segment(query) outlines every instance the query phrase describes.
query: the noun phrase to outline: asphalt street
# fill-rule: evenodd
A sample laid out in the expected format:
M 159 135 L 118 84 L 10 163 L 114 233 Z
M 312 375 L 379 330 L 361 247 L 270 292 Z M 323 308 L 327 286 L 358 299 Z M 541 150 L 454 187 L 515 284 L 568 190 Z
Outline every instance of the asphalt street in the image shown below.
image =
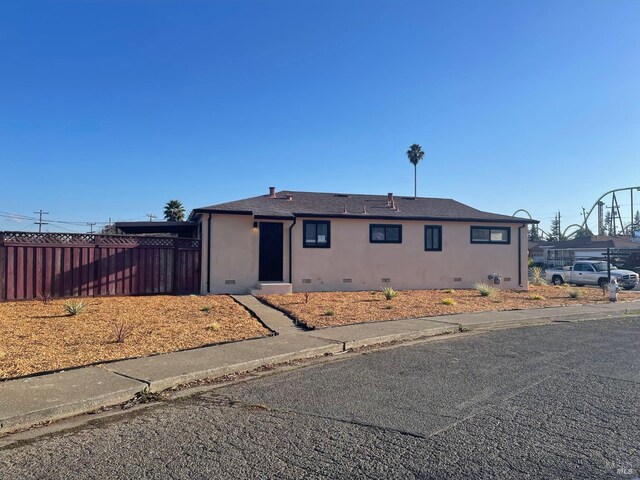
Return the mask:
M 340 360 L 284 372 L 176 400 L 64 432 L 38 438 L 0 450 L 0 479 L 56 478 L 420 478 L 634 478 L 640 475 L 640 317 L 553 325 L 456 336 L 428 342 L 345 357 Z

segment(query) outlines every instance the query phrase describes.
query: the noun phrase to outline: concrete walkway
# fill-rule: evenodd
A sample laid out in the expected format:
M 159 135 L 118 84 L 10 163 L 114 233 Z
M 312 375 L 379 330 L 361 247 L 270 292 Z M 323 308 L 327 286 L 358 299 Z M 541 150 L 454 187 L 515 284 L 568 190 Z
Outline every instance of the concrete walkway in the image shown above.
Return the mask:
M 270 329 L 280 335 L 294 334 L 306 331 L 306 329 L 297 325 L 287 316 L 278 310 L 264 304 L 255 297 L 251 295 L 231 295 L 231 297 L 251 311 Z
M 559 322 L 603 319 L 627 314 L 640 315 L 640 302 L 635 302 L 513 311 L 475 313 L 360 324 L 307 331 L 295 326 L 290 319 L 280 312 L 266 306 L 252 296 L 233 296 L 236 300 L 254 312 L 268 327 L 278 333 L 274 336 L 104 364 L 0 383 L 0 434 L 95 410 L 100 407 L 121 404 L 145 392 L 156 392 L 193 381 L 248 371 L 267 365 L 343 352 L 355 348 L 398 341 L 405 341 L 469 329 L 476 331 Z

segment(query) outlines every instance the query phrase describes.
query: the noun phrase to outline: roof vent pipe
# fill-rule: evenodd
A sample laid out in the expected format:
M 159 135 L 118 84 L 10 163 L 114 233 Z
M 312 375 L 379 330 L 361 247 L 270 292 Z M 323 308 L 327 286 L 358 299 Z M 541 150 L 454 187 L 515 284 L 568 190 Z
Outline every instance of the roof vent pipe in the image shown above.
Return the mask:
M 276 187 L 271 186 L 270 188 L 269 186 L 269 197 L 272 198 L 276 198 Z
M 388 205 L 392 205 L 393 201 L 393 193 L 388 193 Z
M 293 199 L 293 195 L 291 194 L 285 194 L 285 198 L 289 201 L 292 201 Z

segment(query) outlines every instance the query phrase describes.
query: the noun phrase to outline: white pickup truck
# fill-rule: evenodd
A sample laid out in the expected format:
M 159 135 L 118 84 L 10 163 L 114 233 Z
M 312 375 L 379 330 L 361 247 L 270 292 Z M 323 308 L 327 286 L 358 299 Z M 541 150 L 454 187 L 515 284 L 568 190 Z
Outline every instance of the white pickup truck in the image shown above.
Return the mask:
M 571 283 L 579 286 L 584 285 L 595 285 L 602 286 L 608 282 L 607 261 L 576 261 L 573 266 L 569 267 L 546 269 L 545 278 L 548 282 L 558 285 L 565 283 Z M 616 278 L 619 286 L 625 289 L 630 290 L 634 288 L 639 282 L 638 274 L 633 271 L 618 269 L 611 264 L 610 270 L 611 276 Z

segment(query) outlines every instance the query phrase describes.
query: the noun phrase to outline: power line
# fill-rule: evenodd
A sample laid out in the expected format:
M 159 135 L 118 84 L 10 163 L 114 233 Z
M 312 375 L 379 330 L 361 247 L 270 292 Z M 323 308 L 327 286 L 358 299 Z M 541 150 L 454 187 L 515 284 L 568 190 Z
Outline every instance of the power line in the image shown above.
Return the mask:
M 11 212 L 0 211 L 0 217 L 12 219 L 17 220 L 25 220 L 34 221 L 37 225 L 41 218 L 28 216 Z M 100 222 L 78 221 L 70 221 L 49 219 L 47 223 L 54 223 L 74 225 L 81 226 L 85 226 L 90 223 L 94 223 L 96 225 L 107 225 L 109 222 Z M 43 215 L 50 214 L 47 212 L 42 212 Z M 33 212 L 38 214 L 41 212 Z

